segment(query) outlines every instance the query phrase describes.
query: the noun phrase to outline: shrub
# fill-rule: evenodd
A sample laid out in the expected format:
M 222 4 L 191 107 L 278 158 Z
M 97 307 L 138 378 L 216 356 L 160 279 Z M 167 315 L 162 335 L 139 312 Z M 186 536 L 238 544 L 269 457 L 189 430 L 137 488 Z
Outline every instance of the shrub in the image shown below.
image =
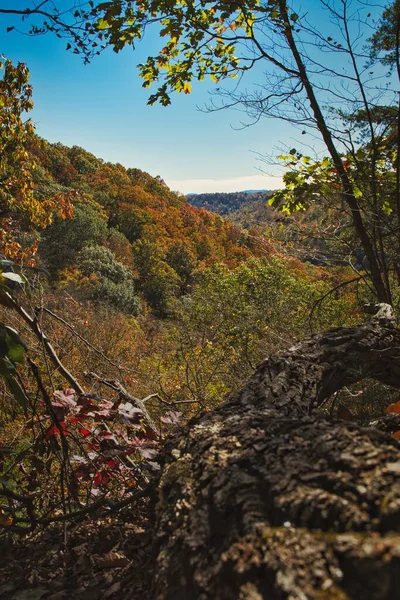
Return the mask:
M 53 224 L 46 230 L 39 247 L 40 253 L 50 271 L 54 273 L 63 269 L 70 265 L 75 261 L 78 254 L 85 246 L 98 245 L 102 243 L 106 240 L 108 232 L 106 219 L 92 206 L 77 204 L 74 209 L 74 213 L 72 218 L 67 220 L 62 220 L 56 216 Z
M 77 263 L 81 273 L 87 277 L 92 278 L 90 286 L 91 290 L 88 295 L 93 299 L 97 300 L 131 314 L 136 315 L 140 312 L 140 303 L 136 295 L 135 284 L 131 273 L 122 263 L 118 262 L 112 252 L 107 248 L 100 246 L 90 246 L 83 249 L 79 254 Z

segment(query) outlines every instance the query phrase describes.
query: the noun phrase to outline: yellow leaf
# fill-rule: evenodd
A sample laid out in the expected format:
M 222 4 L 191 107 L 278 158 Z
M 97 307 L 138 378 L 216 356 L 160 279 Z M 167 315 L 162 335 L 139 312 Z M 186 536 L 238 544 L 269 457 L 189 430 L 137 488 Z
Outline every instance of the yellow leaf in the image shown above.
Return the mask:
M 106 20 L 102 19 L 98 19 L 100 20 L 97 23 L 97 29 L 100 30 L 104 30 L 109 28 L 109 24 Z

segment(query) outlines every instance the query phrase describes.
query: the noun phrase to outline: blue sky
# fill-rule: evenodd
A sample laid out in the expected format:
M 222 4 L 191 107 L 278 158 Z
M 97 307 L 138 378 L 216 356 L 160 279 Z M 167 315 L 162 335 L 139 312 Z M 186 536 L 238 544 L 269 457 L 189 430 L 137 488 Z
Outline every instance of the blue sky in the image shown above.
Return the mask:
M 260 165 L 254 153 L 271 152 L 281 139 L 289 140 L 296 133 L 282 123 L 266 120 L 253 127 L 237 130 L 243 115 L 230 111 L 204 114 L 196 106 L 204 106 L 208 99 L 208 90 L 214 87 L 213 83 L 197 83 L 191 95 L 175 94 L 171 107 L 146 106 L 149 91 L 142 89 L 136 66 L 155 50 L 160 41 L 147 35 L 134 51 L 128 49 L 117 55 L 109 50 L 94 59 L 90 65 L 84 65 L 79 57 L 65 51 L 66 42 L 50 35 L 33 38 L 13 32 L 5 33 L 6 20 L 2 15 L 0 32 L 1 52 L 13 61 L 26 62 L 30 70 L 34 93 L 35 108 L 32 114 L 39 135 L 53 142 L 81 146 L 106 161 L 119 162 L 126 166 L 140 168 L 154 175 L 160 175 L 172 188 L 183 193 L 207 191 L 234 191 L 244 189 L 268 189 L 280 187 L 280 179 L 268 177 L 259 172 Z M 0 7 L 25 7 L 27 2 L 20 0 L 0 0 Z M 17 24 L 14 17 L 9 24 Z
M 93 59 L 92 64 L 84 65 L 80 57 L 65 51 L 66 41 L 58 39 L 50 34 L 33 38 L 15 32 L 5 33 L 5 26 L 18 23 L 14 17 L 9 24 L 2 15 L 0 34 L 1 52 L 14 61 L 27 62 L 34 88 L 35 107 L 32 116 L 36 124 L 38 134 L 52 142 L 81 146 L 106 161 L 119 162 L 128 167 L 137 167 L 154 175 L 160 175 L 172 189 L 182 192 L 231 191 L 246 189 L 273 189 L 281 186 L 281 178 L 260 174 L 260 167 L 275 175 L 280 172 L 274 167 L 263 166 L 257 159 L 257 153 L 273 155 L 281 153 L 283 143 L 292 147 L 301 136 L 290 124 L 278 120 L 264 119 L 254 126 L 240 129 L 240 122 L 246 117 L 241 113 L 229 110 L 212 113 L 201 112 L 197 107 L 204 107 L 209 98 L 208 92 L 216 87 L 211 81 L 194 84 L 190 95 L 174 94 L 170 107 L 146 106 L 149 91 L 142 88 L 136 66 L 159 48 L 160 40 L 156 34 L 147 35 L 134 51 L 129 48 L 117 55 L 110 50 Z M 27 0 L 0 0 L 0 7 L 25 8 Z M 315 0 L 309 0 L 309 4 L 315 4 Z

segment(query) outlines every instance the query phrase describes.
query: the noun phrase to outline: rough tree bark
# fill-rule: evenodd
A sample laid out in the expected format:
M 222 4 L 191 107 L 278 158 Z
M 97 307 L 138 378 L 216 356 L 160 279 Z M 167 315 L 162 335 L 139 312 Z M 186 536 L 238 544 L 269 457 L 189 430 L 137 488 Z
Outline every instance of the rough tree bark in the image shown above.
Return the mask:
M 400 388 L 400 332 L 390 317 L 378 315 L 367 323 L 353 328 L 341 328 L 317 335 L 262 363 L 242 391 L 217 409 L 194 420 L 168 442 L 158 486 L 155 510 L 155 599 L 160 600 L 299 600 L 318 599 L 393 600 L 400 591 L 400 455 L 398 442 L 382 432 L 324 416 L 318 409 L 327 398 L 342 387 L 368 377 Z

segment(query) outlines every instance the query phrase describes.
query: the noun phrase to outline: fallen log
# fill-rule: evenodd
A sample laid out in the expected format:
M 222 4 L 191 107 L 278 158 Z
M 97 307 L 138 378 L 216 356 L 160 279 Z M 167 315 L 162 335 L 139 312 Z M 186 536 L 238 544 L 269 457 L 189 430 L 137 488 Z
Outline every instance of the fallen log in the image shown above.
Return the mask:
M 154 554 L 155 558 L 154 597 L 158 600 L 299 600 L 318 599 L 391 600 L 397 597 L 400 587 L 400 457 L 398 441 L 374 428 L 366 428 L 325 416 L 318 409 L 324 401 L 341 388 L 367 377 L 400 388 L 400 333 L 387 309 L 362 325 L 350 328 L 339 328 L 317 335 L 262 363 L 244 388 L 220 407 L 193 420 L 167 443 L 155 501 Z

